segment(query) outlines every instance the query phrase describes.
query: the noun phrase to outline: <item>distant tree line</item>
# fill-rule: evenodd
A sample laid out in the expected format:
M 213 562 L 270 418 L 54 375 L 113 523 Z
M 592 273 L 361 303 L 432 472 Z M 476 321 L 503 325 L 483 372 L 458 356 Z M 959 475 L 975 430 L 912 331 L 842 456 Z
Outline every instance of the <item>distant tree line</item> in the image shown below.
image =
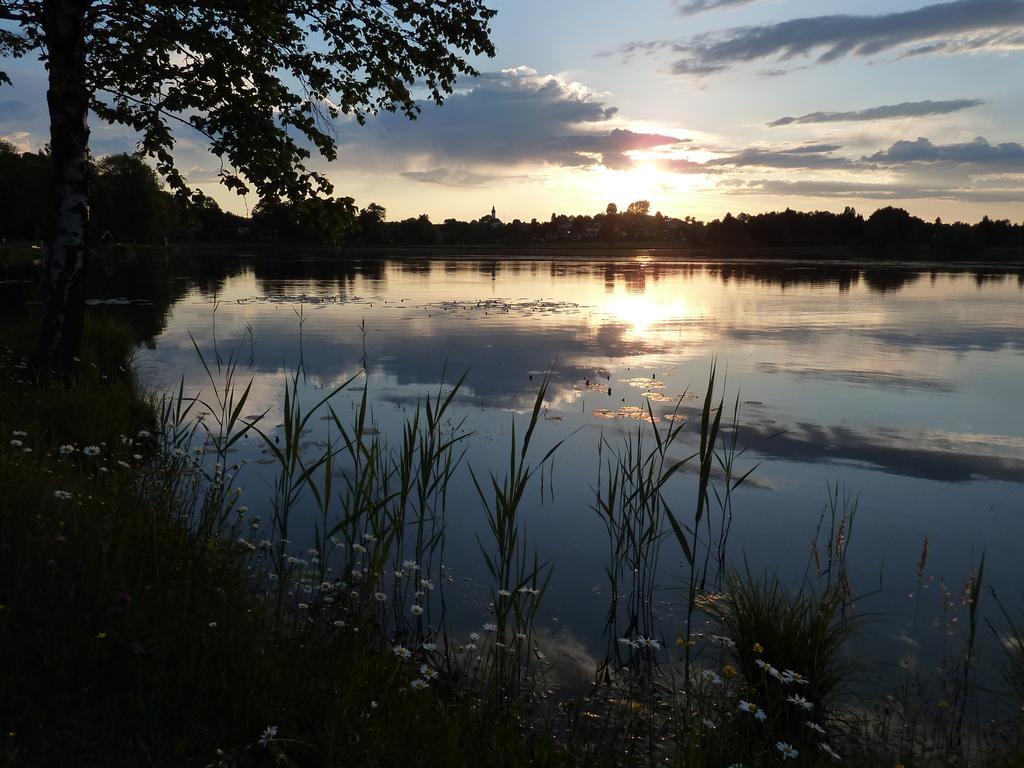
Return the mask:
M 189 200 L 166 191 L 152 167 L 134 155 L 117 154 L 91 160 L 90 238 L 95 242 L 161 243 L 167 241 L 233 239 L 249 220 L 221 210 L 213 199 L 201 197 Z M 49 241 L 53 231 L 52 174 L 49 150 L 45 147 L 38 152 L 20 152 L 10 143 L 0 140 L 0 239 Z
M 92 241 L 138 243 L 239 241 L 340 246 L 378 246 L 493 245 L 516 246 L 561 242 L 630 243 L 661 243 L 702 248 L 777 247 L 801 248 L 825 247 L 926 250 L 1024 249 L 1024 224 L 985 217 L 978 223 L 926 221 L 898 207 L 880 208 L 866 218 L 849 206 L 842 213 L 786 211 L 730 215 L 704 223 L 692 217 L 676 218 L 653 213 L 648 200 L 633 201 L 621 213 L 614 202 L 595 215 L 552 214 L 546 221 L 516 219 L 507 223 L 488 213 L 468 222 L 451 218 L 436 224 L 426 215 L 389 222 L 385 208 L 372 202 L 360 210 L 352 197 L 315 198 L 299 202 L 261 200 L 247 218 L 223 211 L 212 198 L 183 198 L 165 190 L 151 166 L 132 154 L 115 154 L 92 161 Z M 48 240 L 53 228 L 50 182 L 50 161 L 46 150 L 20 153 L 14 146 L 0 139 L 0 240 Z

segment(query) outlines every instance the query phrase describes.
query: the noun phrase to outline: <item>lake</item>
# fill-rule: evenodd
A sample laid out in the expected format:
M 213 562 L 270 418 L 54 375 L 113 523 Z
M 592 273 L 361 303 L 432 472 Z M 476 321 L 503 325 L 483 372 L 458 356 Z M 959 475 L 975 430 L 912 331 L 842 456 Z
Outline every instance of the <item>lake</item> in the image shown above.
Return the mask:
M 340 418 L 352 417 L 365 388 L 377 430 L 393 436 L 416 402 L 467 374 L 450 413 L 472 431 L 464 463 L 480 474 L 506 465 L 513 421 L 521 431 L 546 371 L 551 377 L 534 443 L 535 459 L 563 439 L 543 477 L 532 482 L 520 515 L 530 545 L 555 565 L 541 620 L 552 642 L 585 665 L 604 650 L 601 634 L 608 603 L 606 528 L 593 510 L 602 437 L 612 445 L 643 428 L 648 407 L 663 430 L 673 412 L 691 419 L 669 453 L 680 460 L 697 449 L 699 416 L 713 359 L 729 415 L 739 405 L 737 474 L 756 468 L 734 494 L 727 553 L 730 564 L 774 571 L 794 585 L 811 571 L 811 542 L 832 492 L 857 512 L 848 551 L 857 610 L 876 615 L 858 642 L 865 659 L 921 670 L 959 645 L 962 588 L 984 552 L 986 582 L 1013 604 L 1024 586 L 1021 549 L 1024 533 L 1024 271 L 1011 267 L 756 260 L 705 261 L 639 251 L 604 254 L 373 258 L 339 262 L 311 257 L 272 259 L 241 256 L 210 263 L 168 263 L 157 269 L 123 266 L 92 288 L 93 304 L 148 301 L 128 307 L 145 330 L 135 363 L 142 382 L 156 390 L 210 391 L 191 335 L 208 360 L 236 360 L 241 381 L 253 380 L 247 415 L 270 409 L 276 426 L 288 375 L 302 365 L 301 396 L 309 403 L 365 368 L 366 373 L 332 401 Z M 476 537 L 485 533 L 481 508 L 466 471 L 451 483 L 445 563 L 453 579 L 451 618 L 468 626 L 486 620 L 488 581 Z M 656 615 L 659 634 L 669 643 L 680 634 L 681 551 L 670 537 L 663 541 Z M 246 502 L 255 513 L 269 503 L 273 467 L 257 439 L 241 442 Z M 667 486 L 673 508 L 683 523 L 693 516 L 696 475 L 687 465 Z M 313 418 L 310 446 L 327 439 L 328 422 Z M 302 553 L 309 542 L 296 530 L 291 547 Z M 928 559 L 918 575 L 925 539 Z

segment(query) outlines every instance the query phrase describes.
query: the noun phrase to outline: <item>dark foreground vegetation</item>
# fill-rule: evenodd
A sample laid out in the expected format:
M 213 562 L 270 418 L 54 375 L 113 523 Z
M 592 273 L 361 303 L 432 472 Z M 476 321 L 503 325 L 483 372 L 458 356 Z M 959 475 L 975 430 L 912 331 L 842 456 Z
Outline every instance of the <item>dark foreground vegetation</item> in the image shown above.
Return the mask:
M 549 458 L 532 443 L 545 391 L 514 433 L 510 464 L 491 477 L 475 467 L 480 499 L 481 556 L 493 582 L 490 603 L 477 630 L 448 626 L 443 610 L 448 575 L 442 566 L 446 484 L 463 460 L 464 431 L 446 417 L 459 385 L 443 389 L 409 415 L 405 433 L 393 442 L 373 431 L 366 403 L 347 424 L 328 409 L 337 437 L 320 455 L 304 453 L 299 440 L 306 425 L 330 407 L 331 392 L 317 410 L 301 410 L 298 376 L 288 381 L 282 413 L 246 417 L 247 386 L 234 365 L 209 361 L 210 386 L 202 402 L 185 392 L 159 399 L 140 394 L 130 370 L 133 330 L 96 307 L 87 316 L 81 358 L 69 382 L 35 382 L 27 365 L 36 318 L 7 319 L 0 328 L 0 649 L 4 672 L 0 695 L 0 765 L 268 765 L 435 766 L 527 765 L 826 766 L 1022 766 L 1020 704 L 1024 700 L 1021 619 L 1013 607 L 1001 612 L 985 592 L 983 559 L 962 596 L 961 651 L 936 671 L 926 690 L 907 680 L 877 701 L 857 698 L 845 643 L 860 627 L 844 572 L 856 509 L 837 492 L 819 530 L 814 567 L 805 585 L 787 585 L 724 563 L 722 526 L 736 478 L 737 445 L 712 373 L 703 409 L 663 426 L 644 424 L 624 443 L 605 443 L 594 508 L 609 534 L 608 652 L 591 685 L 573 693 L 556 687 L 557 670 L 534 623 L 553 569 L 535 559 L 518 520 L 524 493 Z M 258 517 L 246 507 L 245 467 L 233 459 L 232 445 L 249 438 L 264 441 L 278 468 L 271 509 Z M 681 562 L 689 624 L 657 627 L 652 598 L 659 557 Z M 664 494 L 679 465 L 667 459 L 668 448 L 685 428 L 699 430 L 698 493 L 691 503 Z M 1003 670 L 1010 720 L 980 718 L 976 673 L 983 663 Z M 292 517 L 302 496 L 319 510 L 311 547 L 289 545 L 305 537 Z M 980 632 L 996 631 L 1008 651 L 1001 659 L 980 659 L 974 650 Z M 977 609 L 987 599 L 991 630 Z
M 352 197 L 311 198 L 298 203 L 261 199 L 248 218 L 225 212 L 211 198 L 200 195 L 175 196 L 163 188 L 154 169 L 136 156 L 121 154 L 103 157 L 92 163 L 90 239 L 95 243 L 266 243 L 364 247 L 389 246 L 406 247 L 484 245 L 521 247 L 542 244 L 581 243 L 653 243 L 698 248 L 827 248 L 856 249 L 874 253 L 891 251 L 902 257 L 916 253 L 962 257 L 977 253 L 998 253 L 1018 258 L 1024 255 L 1024 224 L 985 217 L 978 223 L 927 222 L 899 208 L 885 207 L 866 217 L 849 207 L 841 213 L 784 211 L 723 217 L 709 222 L 651 212 L 648 201 L 634 201 L 622 212 L 613 203 L 596 215 L 551 214 L 549 221 L 504 221 L 488 212 L 471 221 L 446 220 L 435 224 L 427 215 L 389 222 L 385 208 L 372 202 L 360 210 Z M 53 228 L 50 200 L 50 159 L 46 153 L 21 152 L 0 139 L 0 240 L 49 242 Z

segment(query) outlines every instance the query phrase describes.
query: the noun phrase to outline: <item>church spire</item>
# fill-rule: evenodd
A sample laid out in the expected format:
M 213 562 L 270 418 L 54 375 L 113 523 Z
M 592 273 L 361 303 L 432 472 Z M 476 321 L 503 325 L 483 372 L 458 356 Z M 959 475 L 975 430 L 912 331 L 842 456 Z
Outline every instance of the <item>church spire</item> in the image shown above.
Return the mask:
M 491 216 L 492 219 L 496 219 L 496 210 L 495 206 L 492 205 Z

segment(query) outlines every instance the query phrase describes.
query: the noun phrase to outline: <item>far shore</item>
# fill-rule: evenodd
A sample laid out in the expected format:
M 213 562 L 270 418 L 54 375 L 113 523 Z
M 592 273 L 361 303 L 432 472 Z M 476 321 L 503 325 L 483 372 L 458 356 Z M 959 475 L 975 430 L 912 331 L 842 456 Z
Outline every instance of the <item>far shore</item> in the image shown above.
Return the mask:
M 336 258 L 361 260 L 392 259 L 547 261 L 552 260 L 621 261 L 625 257 L 663 262 L 820 263 L 866 266 L 965 267 L 1024 268 L 1024 251 L 1018 248 L 990 248 L 982 250 L 953 252 L 924 249 L 883 249 L 836 247 L 780 247 L 776 246 L 700 247 L 681 245 L 676 242 L 566 242 L 530 243 L 522 245 L 490 244 L 400 246 L 368 246 L 356 245 L 335 247 L 295 242 L 252 242 L 227 240 L 214 242 L 185 242 L 162 244 L 112 243 L 93 251 L 100 258 L 131 258 L 141 256 L 172 257 L 206 254 L 237 258 L 295 257 Z M 45 261 L 45 249 L 36 242 L 0 242 L 0 267 L 24 267 Z

